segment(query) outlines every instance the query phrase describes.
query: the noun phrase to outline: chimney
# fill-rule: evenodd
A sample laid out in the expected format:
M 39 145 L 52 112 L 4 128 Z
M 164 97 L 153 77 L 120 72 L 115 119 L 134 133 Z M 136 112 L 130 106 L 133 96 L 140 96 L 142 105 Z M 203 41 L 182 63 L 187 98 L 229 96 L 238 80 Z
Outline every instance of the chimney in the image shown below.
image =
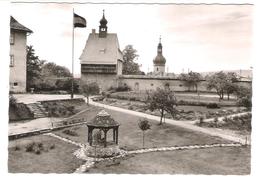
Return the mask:
M 92 29 L 92 34 L 95 34 L 96 32 L 96 30 L 94 29 Z

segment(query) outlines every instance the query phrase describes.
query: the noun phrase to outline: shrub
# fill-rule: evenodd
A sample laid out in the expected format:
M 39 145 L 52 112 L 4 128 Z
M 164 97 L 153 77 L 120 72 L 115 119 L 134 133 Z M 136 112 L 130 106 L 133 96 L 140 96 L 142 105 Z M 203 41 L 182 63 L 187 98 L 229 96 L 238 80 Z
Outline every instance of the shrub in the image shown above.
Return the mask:
M 55 144 L 53 144 L 48 148 L 53 149 L 55 148 Z
M 133 110 L 133 106 L 131 104 L 128 108 L 129 110 Z
M 66 130 L 61 131 L 65 134 L 72 136 L 78 136 L 77 132 L 76 132 L 73 130 L 66 129 Z
M 21 149 L 17 144 L 14 148 L 15 151 L 19 151 Z
M 25 148 L 26 152 L 34 152 L 36 154 L 40 154 L 42 153 L 40 152 L 44 150 L 44 147 L 42 143 L 32 142 L 33 143 L 29 143 L 28 146 L 27 144 Z
M 12 95 L 10 95 L 9 98 L 9 105 L 10 107 L 14 107 L 15 108 L 17 103 L 17 99 Z
M 208 103 L 206 107 L 210 109 L 213 109 L 220 108 L 218 104 L 216 103 Z
M 30 144 L 26 145 L 25 150 L 26 148 L 26 152 L 32 152 L 34 150 L 35 142 L 31 142 L 33 143 L 28 143 Z
M 237 103 L 238 106 L 243 106 L 247 108 L 249 110 L 251 110 L 252 105 L 252 101 L 250 96 L 244 96 L 246 97 L 239 98 L 238 102 Z
M 219 121 L 217 117 L 215 117 L 213 121 L 215 122 L 213 123 L 218 123 L 218 121 Z
M 205 117 L 201 116 L 199 118 L 199 124 L 202 124 L 204 120 L 204 118 Z

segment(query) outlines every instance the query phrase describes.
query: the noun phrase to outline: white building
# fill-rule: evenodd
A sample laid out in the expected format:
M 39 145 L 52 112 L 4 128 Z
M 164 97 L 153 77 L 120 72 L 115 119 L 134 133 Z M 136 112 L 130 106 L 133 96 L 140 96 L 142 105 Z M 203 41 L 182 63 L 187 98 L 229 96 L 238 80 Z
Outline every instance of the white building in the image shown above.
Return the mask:
M 10 91 L 15 92 L 26 92 L 26 57 L 27 53 L 26 51 L 27 39 L 27 35 L 28 35 L 33 32 L 32 31 L 21 24 L 11 16 L 10 23 L 10 66 L 9 64 L 10 70 L 9 81 L 10 87 Z

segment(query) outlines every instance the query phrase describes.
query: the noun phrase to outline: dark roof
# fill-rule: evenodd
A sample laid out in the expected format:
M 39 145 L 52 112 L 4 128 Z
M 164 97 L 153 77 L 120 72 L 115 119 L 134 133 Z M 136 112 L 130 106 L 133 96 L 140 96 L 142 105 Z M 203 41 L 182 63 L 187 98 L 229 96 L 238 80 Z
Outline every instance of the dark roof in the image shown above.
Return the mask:
M 158 54 L 153 61 L 154 64 L 157 65 L 165 65 L 166 61 L 166 60 L 162 54 Z
M 11 16 L 10 21 L 10 28 L 14 30 L 22 31 L 31 33 L 34 32 L 21 24 L 15 19 Z
M 87 123 L 88 126 L 99 127 L 114 127 L 119 126 L 119 123 L 112 118 L 110 114 L 109 114 L 104 110 L 101 111 L 97 114 L 95 118 L 88 122 Z

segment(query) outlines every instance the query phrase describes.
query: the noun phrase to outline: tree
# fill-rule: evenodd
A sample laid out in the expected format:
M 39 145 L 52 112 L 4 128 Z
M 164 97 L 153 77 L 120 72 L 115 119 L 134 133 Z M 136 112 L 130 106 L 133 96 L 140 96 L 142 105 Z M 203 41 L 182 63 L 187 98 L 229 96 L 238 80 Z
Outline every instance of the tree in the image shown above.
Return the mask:
M 175 115 L 177 112 L 176 105 L 177 107 L 177 100 L 174 94 L 174 92 L 169 89 L 165 89 L 157 88 L 155 92 L 154 90 L 151 94 L 147 91 L 147 98 L 146 103 L 151 111 L 158 110 L 160 111 L 161 115 L 159 126 L 160 125 L 162 124 L 162 121 L 165 111 L 169 113 L 174 117 L 174 113 Z
M 208 76 L 207 85 L 207 89 L 210 90 L 215 89 L 217 94 L 219 95 L 219 100 L 223 99 L 224 97 L 224 93 L 225 85 L 226 75 L 225 73 L 221 71 L 222 72 L 218 72 L 210 76 Z
M 190 91 L 190 87 L 195 87 L 196 93 L 198 89 L 198 83 L 201 81 L 202 77 L 200 74 L 200 73 L 190 71 L 188 74 L 183 74 L 185 73 L 180 74 L 179 79 L 185 82 L 186 86 L 188 86 L 189 91 Z
M 237 96 L 237 103 L 239 106 L 243 106 L 250 110 L 252 106 L 252 87 L 250 86 L 251 87 L 238 86 L 238 87 L 235 93 Z
M 85 84 L 81 86 L 81 91 L 84 96 L 87 97 L 87 104 L 89 104 L 89 96 L 91 95 L 98 94 L 99 92 L 99 87 L 97 83 L 96 82 L 92 82 L 92 83 Z
M 26 73 L 27 81 L 26 83 L 27 91 L 31 88 L 33 88 L 35 87 L 37 83 L 36 83 L 41 77 L 41 70 L 43 65 L 45 61 L 39 60 L 39 57 L 35 55 L 35 51 L 32 45 L 28 46 L 27 47 L 27 54 L 26 58 L 27 74 Z
M 234 93 L 237 89 L 237 87 L 235 83 L 238 79 L 236 74 L 232 72 L 225 73 L 222 71 L 221 71 L 209 76 L 208 75 L 207 82 L 207 88 L 208 90 L 215 89 L 218 95 L 219 95 L 219 100 L 224 99 L 224 94 L 227 93 L 228 99 L 229 101 L 230 94 Z
M 141 130 L 142 130 L 143 134 L 143 148 L 144 148 L 145 132 L 146 130 L 150 129 L 151 126 L 149 122 L 145 117 L 144 119 L 140 119 L 138 125 Z
M 238 77 L 236 73 L 232 72 L 228 72 L 226 75 L 226 82 L 224 88 L 227 94 L 228 98 L 229 101 L 230 97 L 230 94 L 232 94 L 236 92 L 238 88 L 238 87 L 235 83 L 237 80 L 238 82 Z
M 61 78 L 59 77 L 65 78 L 69 78 L 67 77 L 71 78 L 72 76 L 72 75 L 69 70 L 69 69 L 63 66 L 60 66 L 52 62 L 47 62 L 49 63 L 45 63 L 42 68 L 42 76 L 52 77 L 56 77 Z
M 123 61 L 124 59 L 123 66 L 123 74 L 129 75 L 127 74 L 132 75 L 143 74 L 143 72 L 141 72 L 138 64 L 134 62 L 139 56 L 136 49 L 134 49 L 132 45 L 127 45 L 123 51 Z

